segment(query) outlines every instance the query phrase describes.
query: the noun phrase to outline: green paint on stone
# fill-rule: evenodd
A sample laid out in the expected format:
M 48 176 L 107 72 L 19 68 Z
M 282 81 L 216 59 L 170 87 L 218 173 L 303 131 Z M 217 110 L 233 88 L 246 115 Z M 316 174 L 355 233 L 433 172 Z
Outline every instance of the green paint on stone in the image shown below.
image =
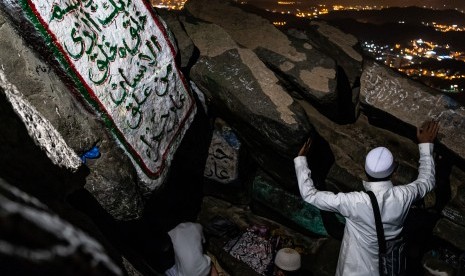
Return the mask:
M 253 198 L 266 206 L 270 208 L 306 229 L 316 234 L 327 236 L 329 236 L 324 226 L 319 209 L 303 201 L 299 196 L 292 194 L 277 186 L 270 184 L 270 180 L 266 179 L 262 175 L 257 175 L 253 183 Z
M 134 164 L 140 179 L 152 189 L 162 183 L 174 154 L 196 111 L 195 102 L 182 75 L 175 66 L 173 48 L 163 28 L 147 2 L 135 1 L 122 2 L 117 5 L 111 1 L 111 10 L 102 5 L 100 10 L 95 7 L 67 1 L 58 4 L 51 1 L 27 0 L 17 0 L 26 18 L 30 21 L 48 49 L 59 64 L 59 70 L 67 76 L 70 85 L 84 100 L 103 121 Z M 117 30 L 118 35 L 113 34 Z

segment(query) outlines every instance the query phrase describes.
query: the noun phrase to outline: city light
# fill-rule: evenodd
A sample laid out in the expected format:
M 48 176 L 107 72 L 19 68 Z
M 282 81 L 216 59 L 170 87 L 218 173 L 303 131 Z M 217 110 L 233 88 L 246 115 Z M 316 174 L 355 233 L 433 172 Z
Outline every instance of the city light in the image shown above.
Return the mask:
M 286 22 L 284 21 L 277 21 L 273 22 L 273 25 L 278 26 L 282 26 L 286 25 Z
M 432 69 L 419 67 L 419 65 L 428 60 L 450 60 L 465 61 L 465 52 L 450 51 L 449 45 L 441 45 L 435 42 L 429 41 L 420 38 L 412 41 L 406 45 L 396 44 L 392 46 L 388 45 L 380 45 L 372 41 L 366 41 L 362 43 L 362 47 L 366 53 L 372 56 L 378 61 L 382 62 L 388 66 L 395 69 L 408 76 L 414 78 L 421 78 L 425 77 L 430 78 L 447 81 L 454 81 L 465 80 L 465 72 L 459 72 L 444 68 Z M 447 86 L 436 87 L 444 92 L 455 93 L 464 91 L 464 87 L 454 83 Z
M 317 18 L 321 15 L 327 14 L 332 11 L 355 10 L 359 11 L 362 10 L 378 10 L 383 8 L 387 8 L 387 6 L 378 6 L 356 5 L 352 6 L 334 5 L 332 6 L 328 5 L 320 4 L 316 6 L 309 6 L 304 9 L 300 8 L 294 8 L 293 6 L 297 5 L 302 3 L 301 2 L 279 1 L 278 4 L 279 5 L 289 6 L 289 8 L 282 8 L 278 12 L 285 14 L 293 14 L 298 17 L 313 18 Z M 277 12 L 275 9 L 273 12 Z

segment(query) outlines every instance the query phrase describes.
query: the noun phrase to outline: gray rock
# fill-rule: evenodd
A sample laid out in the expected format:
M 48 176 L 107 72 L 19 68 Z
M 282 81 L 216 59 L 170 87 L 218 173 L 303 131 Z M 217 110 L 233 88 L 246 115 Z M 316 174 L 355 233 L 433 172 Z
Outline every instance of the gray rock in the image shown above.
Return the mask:
M 211 142 L 205 168 L 204 175 L 206 178 L 223 184 L 228 184 L 230 185 L 239 181 L 239 166 L 240 158 L 241 144 L 236 135 L 228 125 L 220 118 L 216 118 Z
M 116 218 L 121 219 L 137 218 L 142 213 L 142 199 L 137 186 L 137 175 L 130 161 L 105 129 L 103 123 L 94 115 L 85 109 L 59 77 L 55 73 L 51 66 L 40 59 L 33 50 L 31 50 L 13 28 L 8 18 L 0 14 L 1 19 L 3 23 L 0 27 L 0 56 L 0 60 L 6 79 L 17 88 L 38 112 L 46 118 L 60 134 L 66 142 L 77 154 L 82 154 L 96 145 L 101 147 L 101 155 L 99 159 L 87 163 L 90 170 L 85 186 L 97 198 L 104 208 Z
M 237 132 L 242 141 L 247 144 L 257 162 L 285 185 L 296 182 L 291 160 L 309 133 L 311 128 L 302 110 L 278 83 L 278 79 L 251 50 L 240 48 L 222 28 L 214 24 L 204 23 L 184 23 L 187 32 L 200 51 L 200 58 L 191 71 L 190 77 L 211 101 L 217 111 Z
M 335 63 L 334 68 L 335 73 L 334 94 L 332 94 L 333 101 L 331 107 L 337 109 L 330 112 L 324 107 L 319 108 L 320 112 L 326 115 L 333 120 L 339 123 L 353 123 L 359 115 L 359 80 L 361 73 L 361 66 L 362 62 L 359 59 L 355 60 L 341 53 L 342 49 L 346 47 L 352 49 L 348 46 L 339 45 L 326 38 L 321 38 L 321 34 L 312 29 L 305 31 L 301 31 L 294 29 L 287 30 L 288 36 L 298 45 L 302 43 L 305 49 L 311 47 L 310 53 L 314 56 L 318 57 L 325 56 L 326 63 L 330 60 Z M 319 64 L 314 58 L 309 58 L 309 63 L 303 66 L 311 67 L 314 64 Z M 322 104 L 329 104 L 330 99 L 326 99 Z M 333 32 L 336 33 L 341 33 L 341 31 L 334 28 Z M 341 36 L 352 36 L 345 34 L 338 34 Z M 327 28 L 333 28 L 328 25 L 323 25 Z M 319 104 L 313 103 L 317 108 Z
M 0 218 L 2 222 L 2 236 L 0 240 L 0 259 L 2 263 L 2 272 L 6 275 L 29 275 L 33 274 L 52 275 L 123 275 L 121 268 L 111 259 L 101 244 L 93 238 L 62 219 L 51 211 L 37 199 L 8 184 L 0 178 Z
M 311 46 L 308 42 L 295 39 L 289 39 L 293 41 L 292 45 L 305 55 L 305 59 L 301 61 L 293 61 L 269 49 L 261 47 L 256 48 L 254 51 L 261 60 L 279 76 L 282 81 L 295 90 L 302 96 L 314 104 L 323 114 L 336 121 L 340 121 L 347 118 L 346 114 L 341 114 L 344 109 L 338 98 L 336 74 L 337 70 L 334 60 L 322 54 Z
M 359 114 L 359 110 L 360 78 L 363 70 L 362 66 L 363 62 L 362 50 L 356 37 L 346 33 L 324 21 L 314 20 L 310 24 L 311 27 L 304 29 L 309 41 L 314 47 L 335 60 L 338 68 L 337 73 L 339 98 L 345 103 L 344 107 L 347 114 L 351 113 L 349 122 L 353 121 L 352 118 L 356 118 Z M 346 105 L 349 101 L 353 105 Z
M 456 269 L 450 264 L 449 264 L 444 260 L 439 259 L 437 256 L 434 256 L 433 252 L 429 252 L 423 256 L 422 261 L 423 266 L 425 270 L 429 274 L 424 274 L 427 275 L 433 275 L 450 276 L 457 275 L 456 273 Z
M 270 50 L 294 62 L 300 62 L 305 61 L 306 57 L 304 53 L 298 52 L 291 44 L 291 42 L 286 35 L 277 29 L 267 20 L 259 16 L 245 12 L 238 7 L 233 6 L 229 0 L 216 0 L 212 1 L 204 0 L 193 0 L 187 2 L 185 6 L 186 11 L 194 17 L 201 20 L 213 23 L 223 28 L 236 43 L 251 50 L 254 50 L 260 47 Z
M 349 83 L 345 86 L 337 83 L 343 81 L 337 79 L 338 69 L 334 60 L 313 47 L 309 42 L 309 38 L 303 39 L 295 35 L 287 35 L 278 30 L 267 20 L 257 15 L 242 10 L 238 7 L 232 5 L 229 1 L 219 0 L 215 1 L 193 0 L 186 3 L 186 10 L 195 17 L 221 26 L 231 37 L 236 43 L 251 50 L 285 82 L 317 106 L 320 111 L 337 122 L 344 122 L 353 121 L 355 117 L 354 109 L 355 105 L 352 101 L 352 93 Z
M 166 9 L 158 9 L 158 13 L 162 19 L 163 19 L 171 33 L 173 33 L 174 37 L 174 42 L 176 42 L 180 62 L 179 63 L 182 68 L 185 68 L 189 66 L 194 54 L 195 47 L 193 43 L 185 31 L 184 28 L 178 18 L 180 15 L 177 13 L 165 10 Z
M 465 250 L 465 240 L 462 238 L 465 234 L 465 227 L 456 224 L 448 219 L 442 218 L 437 223 L 433 230 L 433 234 L 449 242 L 461 250 Z
M 342 68 L 344 73 L 348 79 L 351 88 L 359 87 L 357 83 L 362 73 L 362 63 L 363 61 L 362 50 L 356 37 L 350 34 L 345 33 L 339 29 L 331 25 L 327 22 L 319 20 L 314 20 L 310 22 L 310 28 L 305 29 L 305 31 L 311 44 L 315 47 L 336 60 L 338 66 Z
M 285 190 L 266 175 L 263 172 L 259 171 L 253 181 L 253 186 L 252 197 L 255 201 L 260 203 L 306 230 L 313 233 L 324 236 L 328 236 L 328 231 L 325 227 L 323 220 L 320 214 L 320 210 L 312 205 L 306 203 L 298 193 L 292 193 Z
M 465 227 L 465 186 L 461 185 L 462 186 L 459 186 L 455 196 L 445 207 L 442 211 L 442 215 L 448 219 L 461 226 Z
M 407 126 L 413 134 L 415 132 L 414 127 L 419 126 L 427 119 L 432 119 L 440 121 L 440 130 L 438 136 L 439 142 L 463 160 L 465 157 L 465 149 L 462 144 L 465 140 L 465 108 L 450 98 L 432 89 L 414 81 L 404 77 L 388 68 L 375 63 L 367 63 L 364 70 L 361 80 L 361 101 L 371 109 L 378 111 L 382 111 L 385 115 L 380 114 L 388 123 L 392 131 L 397 131 L 402 128 L 402 124 Z
M 79 158 L 66 143 L 63 138 L 56 130 L 21 94 L 16 88 L 7 81 L 5 76 L 0 69 L 0 125 L 2 129 L 0 133 L 0 176 L 10 181 L 25 191 L 41 198 L 53 199 L 62 198 L 85 185 L 79 176 L 84 171 Z

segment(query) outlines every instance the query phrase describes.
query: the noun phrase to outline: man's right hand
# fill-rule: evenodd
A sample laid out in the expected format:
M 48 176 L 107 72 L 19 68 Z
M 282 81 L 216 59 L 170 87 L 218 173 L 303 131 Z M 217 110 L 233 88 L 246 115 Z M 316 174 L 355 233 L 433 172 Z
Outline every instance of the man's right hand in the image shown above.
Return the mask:
M 311 146 L 312 142 L 312 138 L 310 136 L 299 151 L 298 156 L 306 156 Z
M 439 130 L 439 122 L 435 121 L 426 121 L 418 128 L 417 129 L 417 135 L 418 143 L 433 143 L 436 137 Z

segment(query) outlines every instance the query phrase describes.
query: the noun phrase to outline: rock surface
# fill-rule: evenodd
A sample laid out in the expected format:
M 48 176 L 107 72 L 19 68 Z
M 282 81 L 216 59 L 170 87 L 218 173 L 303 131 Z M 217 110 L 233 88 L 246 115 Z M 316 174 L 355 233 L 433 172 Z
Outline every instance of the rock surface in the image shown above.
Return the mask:
M 459 225 L 445 218 L 439 220 L 434 229 L 434 234 L 444 240 L 448 241 L 452 244 L 457 248 L 463 251 L 465 250 L 465 242 L 462 237 L 465 232 L 465 227 Z
M 415 128 L 428 118 L 440 119 L 441 129 L 436 150 L 448 164 L 438 166 L 438 188 L 424 199 L 425 206 L 443 210 L 444 215 L 457 222 L 461 221 L 463 211 L 455 205 L 448 204 L 451 199 L 456 196 L 462 183 L 464 164 L 461 142 L 461 119 L 463 108 L 449 98 L 370 61 L 364 60 L 359 43 L 355 37 L 345 33 L 321 20 L 301 21 L 301 27 L 294 23 L 291 28 L 283 27 L 281 32 L 265 19 L 267 13 L 225 0 L 216 1 L 192 0 L 186 4 L 187 17 L 182 23 L 193 42 L 200 51 L 200 57 L 191 71 L 191 77 L 206 95 L 213 109 L 222 115 L 237 132 L 259 167 L 279 182 L 288 192 L 297 193 L 292 167 L 286 167 L 295 155 L 291 148 L 299 149 L 299 145 L 292 146 L 293 141 L 288 141 L 287 158 L 280 158 L 279 150 L 272 157 L 267 152 L 277 140 L 268 135 L 266 140 L 258 141 L 267 132 L 259 128 L 258 124 L 246 126 L 243 122 L 252 123 L 255 116 L 243 111 L 243 105 L 236 102 L 240 85 L 232 81 L 235 75 L 230 72 L 243 72 L 242 67 L 236 65 L 237 60 L 251 68 L 254 75 L 276 85 L 294 97 L 296 102 L 304 108 L 312 129 L 306 132 L 314 137 L 314 146 L 311 150 L 309 164 L 320 189 L 338 192 L 346 192 L 363 189 L 361 182 L 365 177 L 363 164 L 367 152 L 377 146 L 384 145 L 390 149 L 399 163 L 398 171 L 393 178 L 394 182 L 400 184 L 412 182 L 417 177 L 418 155 Z M 319 66 L 335 71 L 329 82 L 322 81 L 327 74 L 310 74 L 307 83 L 302 72 Z M 267 68 L 246 62 L 244 55 L 248 51 L 253 52 Z M 260 71 L 273 72 L 278 81 L 268 81 Z M 260 106 L 247 94 L 239 101 L 251 103 L 258 110 Z M 321 93 L 324 82 L 329 84 L 329 94 Z M 334 120 L 342 113 L 345 120 Z M 320 87 L 313 91 L 309 84 Z M 280 108 L 273 106 L 273 113 Z M 270 206 L 277 205 L 263 200 Z M 300 136 L 300 143 L 306 137 Z M 219 95 L 229 90 L 223 97 Z M 331 106 L 333 110 L 322 108 Z M 364 109 L 359 110 L 360 103 Z
M 439 142 L 457 155 L 463 160 L 465 157 L 465 149 L 462 145 L 465 140 L 464 130 L 465 118 L 465 107 L 461 106 L 455 101 L 447 96 L 414 81 L 403 77 L 389 69 L 375 63 L 367 63 L 365 67 L 361 80 L 361 100 L 365 105 L 384 112 L 396 118 L 391 122 L 391 126 L 395 126 L 395 121 L 416 127 L 421 125 L 424 120 L 429 119 L 438 120 L 441 125 L 439 136 Z
M 185 21 L 184 25 L 188 34 L 200 51 L 200 57 L 191 70 L 190 76 L 196 84 L 210 99 L 216 110 L 237 132 L 242 141 L 249 144 L 249 148 L 253 153 L 254 159 L 276 178 L 281 179 L 284 185 L 295 181 L 293 169 L 289 161 L 298 150 L 301 143 L 310 132 L 311 128 L 301 108 L 285 90 L 280 86 L 276 77 L 251 50 L 240 48 L 222 28 L 214 24 L 200 22 L 192 23 Z
M 0 13 L 0 19 L 3 23 L 0 27 L 0 50 L 0 59 L 6 79 L 18 89 L 37 111 L 47 119 L 63 137 L 67 144 L 78 154 L 82 154 L 96 145 L 100 147 L 101 153 L 99 158 L 87 163 L 90 169 L 86 184 L 86 188 L 91 191 L 109 213 L 119 219 L 127 219 L 140 217 L 142 210 L 142 199 L 137 186 L 137 175 L 129 160 L 118 146 L 114 140 L 104 128 L 103 124 L 92 114 L 85 110 L 72 94 L 68 88 L 54 72 L 51 66 L 42 60 L 31 50 L 17 33 L 4 15 Z
M 206 228 L 212 219 L 220 217 L 227 219 L 235 224 L 242 231 L 254 225 L 261 225 L 267 227 L 270 233 L 280 236 L 283 240 L 287 240 L 290 246 L 295 248 L 301 253 L 302 261 L 302 269 L 303 275 L 325 276 L 334 275 L 340 246 L 340 242 L 334 239 L 325 237 L 312 237 L 302 234 L 294 229 L 257 215 L 245 206 L 235 206 L 225 201 L 210 197 L 205 197 L 203 201 L 202 208 L 199 218 L 200 223 Z M 217 257 L 224 268 L 232 275 L 260 275 L 244 263 L 239 261 L 223 249 L 224 244 L 228 241 L 228 237 L 220 237 L 208 235 L 210 241 L 207 249 Z
M 241 144 L 236 135 L 228 125 L 220 118 L 216 118 L 215 120 L 213 133 L 211 143 L 209 149 L 209 154 L 206 163 L 204 175 L 206 178 L 223 184 L 233 185 L 239 181 L 239 167 L 241 155 L 240 156 Z
M 310 27 L 305 30 L 308 38 L 315 47 L 336 60 L 338 65 L 343 69 L 342 73 L 346 76 L 352 89 L 359 87 L 358 81 L 362 72 L 363 57 L 361 53 L 362 51 L 357 38 L 352 35 L 346 33 L 324 21 L 315 20 L 310 22 Z M 354 93 L 354 97 L 358 96 L 358 93 Z
M 177 57 L 179 60 L 179 64 L 182 68 L 191 69 L 188 67 L 192 66 L 192 60 L 194 57 L 195 46 L 189 37 L 186 33 L 181 23 L 179 18 L 180 14 L 169 12 L 163 9 L 156 10 L 160 16 L 166 23 L 169 31 L 173 34 L 174 40 L 175 45 L 177 45 L 178 52 L 177 53 Z
M 313 145 L 308 156 L 312 175 L 318 188 L 335 192 L 349 192 L 363 189 L 365 155 L 371 148 L 382 145 L 392 150 L 399 167 L 393 179 L 396 184 L 408 183 L 417 177 L 418 151 L 414 130 L 427 118 L 439 120 L 442 126 L 435 150 L 442 157 L 437 159 L 437 188 L 410 212 L 415 216 L 427 216 L 434 233 L 421 233 L 447 242 L 463 251 L 465 247 L 461 238 L 465 233 L 464 184 L 465 155 L 463 125 L 464 108 L 448 97 L 394 72 L 384 66 L 363 59 L 356 39 L 322 21 L 303 21 L 301 28 L 277 30 L 264 16 L 226 0 L 193 0 L 188 2 L 184 12 L 160 12 L 173 35 L 167 38 L 178 45 L 174 49 L 181 66 L 205 95 L 210 116 L 221 116 L 237 134 L 242 144 L 247 173 L 230 170 L 232 175 L 243 175 L 234 179 L 234 185 L 216 185 L 218 197 L 231 199 L 236 203 L 251 206 L 253 212 L 275 218 L 310 235 L 318 234 L 341 238 L 342 232 L 334 227 L 339 220 L 304 204 L 298 192 L 292 160 L 307 137 L 312 135 Z M 76 99 L 70 92 L 70 83 L 62 80 L 53 69 L 57 64 L 41 38 L 24 41 L 13 28 L 21 20 L 1 13 L 0 21 L 0 60 L 1 65 L 0 106 L 0 176 L 35 196 L 62 207 L 52 200 L 61 199 L 84 185 L 115 219 L 128 220 L 139 218 L 144 213 L 144 219 L 163 220 L 168 229 L 181 220 L 191 220 L 197 217 L 200 205 L 211 127 L 204 113 L 198 113 L 174 156 L 171 172 L 164 186 L 152 193 L 155 186 L 140 184 L 136 169 L 97 115 Z M 27 125 L 7 98 L 8 83 L 14 84 L 24 100 L 37 110 L 33 117 L 49 123 L 62 137 L 64 146 L 51 146 L 53 139 L 45 139 L 45 144 L 38 143 L 44 136 L 53 136 L 51 130 L 31 138 Z M 309 264 L 314 275 L 333 275 L 339 243 L 331 238 L 323 238 L 311 244 Z M 249 275 L 250 270 L 225 256 L 217 244 L 210 248 L 231 267 L 239 268 L 237 275 Z M 253 222 L 270 223 L 252 216 L 247 207 L 234 216 L 243 228 Z M 100 158 L 86 160 L 86 166 L 82 166 L 77 157 L 96 145 L 100 148 Z M 209 215 L 226 214 L 236 207 L 213 201 Z M 43 149 L 50 154 L 57 149 L 66 149 L 60 158 L 49 158 Z M 25 22 L 25 30 L 30 31 L 31 23 Z M 174 100 L 165 107 L 172 111 Z M 41 60 L 35 51 L 41 52 Z
M 2 222 L 0 244 L 0 259 L 2 263 L 2 274 L 9 275 L 29 275 L 33 274 L 54 275 L 123 275 L 121 268 L 109 257 L 102 246 L 94 239 L 62 219 L 52 212 L 38 200 L 8 184 L 0 178 L 0 218 Z
M 337 84 L 346 80 L 337 78 L 338 71 L 336 62 L 330 57 L 317 50 L 309 43 L 310 39 L 294 35 L 288 35 L 275 28 L 269 21 L 257 15 L 245 11 L 235 6 L 229 1 L 219 1 L 193 0 L 187 2 L 186 9 L 190 14 L 199 19 L 217 24 L 227 32 L 236 43 L 255 52 L 260 59 L 269 67 L 289 86 L 295 89 L 306 98 L 314 102 L 320 111 L 335 121 L 344 122 L 353 121 L 355 115 L 353 109 L 352 92 L 349 84 Z

